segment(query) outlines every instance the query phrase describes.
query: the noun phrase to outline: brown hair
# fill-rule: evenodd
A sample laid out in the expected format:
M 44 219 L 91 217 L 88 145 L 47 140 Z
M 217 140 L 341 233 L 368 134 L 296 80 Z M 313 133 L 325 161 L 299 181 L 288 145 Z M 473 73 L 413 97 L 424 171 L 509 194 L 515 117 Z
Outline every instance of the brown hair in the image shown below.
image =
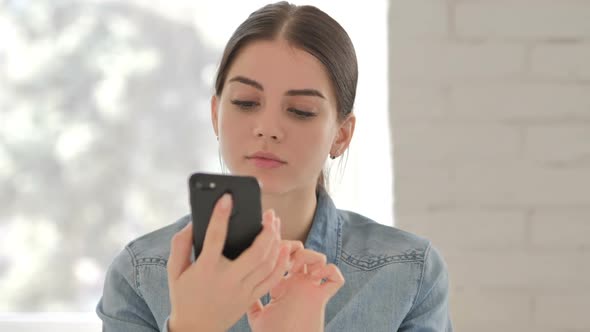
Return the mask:
M 252 13 L 236 30 L 226 44 L 217 74 L 215 84 L 215 92 L 217 96 L 221 95 L 229 69 L 239 50 L 248 43 L 257 40 L 274 40 L 278 38 L 283 38 L 292 45 L 313 55 L 324 65 L 331 81 L 337 103 L 338 121 L 344 121 L 352 111 L 355 98 L 358 75 L 357 59 L 353 45 L 348 35 L 338 22 L 322 11 L 312 6 L 297 6 L 284 1 L 265 6 Z M 327 188 L 323 171 L 319 176 L 317 184 L 318 188 Z

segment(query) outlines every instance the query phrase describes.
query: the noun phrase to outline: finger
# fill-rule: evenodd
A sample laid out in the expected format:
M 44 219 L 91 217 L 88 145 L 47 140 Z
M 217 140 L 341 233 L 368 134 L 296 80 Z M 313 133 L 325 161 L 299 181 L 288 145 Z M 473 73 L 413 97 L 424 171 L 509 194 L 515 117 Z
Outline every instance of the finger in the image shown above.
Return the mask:
M 191 264 L 192 236 L 192 222 L 189 222 L 185 227 L 174 235 L 171 241 L 170 255 L 167 264 L 167 269 L 169 281 L 177 280 L 180 276 Z
M 313 276 L 321 279 L 325 279 L 325 281 L 321 286 L 326 289 L 330 297 L 337 293 L 338 290 L 345 284 L 345 280 L 341 272 L 335 264 L 329 264 L 322 269 L 315 272 Z
M 261 312 L 264 306 L 260 300 L 261 299 L 256 299 L 256 300 L 250 307 L 247 312 L 249 316 L 254 316 L 260 312 Z
M 304 249 L 304 246 L 302 242 L 301 241 L 287 240 L 282 240 L 281 242 L 284 244 L 289 244 L 290 250 L 289 254 L 292 255 L 296 252 Z
M 244 277 L 242 281 L 244 286 L 248 289 L 252 289 L 253 288 L 262 281 L 269 277 L 272 274 L 276 267 L 280 254 L 283 249 L 278 237 L 274 237 L 272 241 L 268 252 L 266 256 L 261 259 L 251 268 L 251 272 Z M 283 250 L 289 251 L 288 247 L 284 247 L 287 248 Z
M 259 298 L 268 292 L 272 289 L 279 284 L 284 277 L 288 262 L 289 258 L 289 248 L 286 246 L 282 246 L 273 271 L 269 276 L 253 288 L 252 295 L 255 298 Z M 276 291 L 273 295 L 277 296 Z
M 288 283 L 285 281 L 290 277 L 284 276 L 275 286 L 270 289 L 269 293 L 271 301 L 275 300 L 275 301 L 282 298 L 286 292 L 288 288 Z
M 201 255 L 205 256 L 218 257 L 222 254 L 226 239 L 228 230 L 228 225 L 232 204 L 232 196 L 226 192 L 217 202 L 212 213 L 206 232 Z
M 286 247 L 288 251 L 287 254 L 287 264 L 286 262 L 287 267 L 286 272 L 285 270 L 284 276 L 287 276 L 288 272 L 289 273 L 293 266 L 292 254 L 294 251 L 292 247 L 292 245 L 297 245 L 294 243 L 291 242 L 293 241 L 289 241 L 285 242 L 282 242 L 281 244 L 281 248 L 284 247 Z
M 323 267 L 326 263 L 327 259 L 325 255 L 314 251 L 310 249 L 303 249 L 294 253 L 294 259 L 293 268 L 290 270 L 294 273 L 302 273 L 310 272 L 309 269 L 311 268 L 315 270 L 318 266 Z
M 311 274 L 316 273 L 326 267 L 326 260 L 320 260 L 320 259 L 316 261 L 305 265 L 307 274 Z
M 295 259 L 295 253 L 300 250 L 304 250 L 304 246 L 302 242 L 300 241 L 287 240 L 283 240 L 281 241 L 283 245 L 288 245 L 290 249 L 289 252 L 288 273 L 290 273 L 294 265 Z
M 287 283 L 283 281 L 291 277 L 288 274 L 288 273 L 292 266 L 292 262 L 291 261 L 289 252 L 291 251 L 291 243 L 283 243 L 281 246 L 281 250 L 286 250 L 286 261 L 284 262 L 281 261 L 277 263 L 277 266 L 281 266 L 281 264 L 284 264 L 283 274 L 283 278 L 276 284 L 270 289 L 269 293 L 271 300 L 276 299 L 283 297 L 287 289 Z
M 269 252 L 272 248 L 273 241 L 276 241 L 276 234 L 273 228 L 274 210 L 270 210 L 263 213 L 262 231 L 257 236 L 251 246 L 244 251 L 233 263 L 232 265 L 235 275 L 240 276 L 240 279 L 244 279 L 247 275 L 251 273 L 257 265 L 267 257 Z

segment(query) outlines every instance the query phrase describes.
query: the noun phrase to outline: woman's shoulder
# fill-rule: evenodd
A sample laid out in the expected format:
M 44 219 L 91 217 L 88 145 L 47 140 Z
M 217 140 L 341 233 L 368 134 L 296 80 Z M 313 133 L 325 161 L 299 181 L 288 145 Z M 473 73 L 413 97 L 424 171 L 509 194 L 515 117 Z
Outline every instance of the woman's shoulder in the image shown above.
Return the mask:
M 429 240 L 418 235 L 390 226 L 381 224 L 369 218 L 354 212 L 343 210 L 339 210 L 339 215 L 342 222 L 342 258 L 358 267 L 368 269 L 373 269 L 394 263 L 413 262 L 423 262 L 428 259 L 428 255 L 435 256 L 430 258 L 441 259 Z
M 190 216 L 186 215 L 175 222 L 166 226 L 141 236 L 128 243 L 125 249 L 129 252 L 135 264 L 148 263 L 157 263 L 166 264 L 170 251 L 170 245 L 172 237 L 190 222 Z
M 170 243 L 174 234 L 180 230 L 190 221 L 190 217 L 186 216 L 174 223 L 139 237 L 127 244 L 114 258 L 109 266 L 105 280 L 104 292 L 103 296 L 110 297 L 114 297 L 125 296 L 120 291 L 121 287 L 131 287 L 134 289 L 139 289 L 138 275 L 137 268 L 143 266 L 155 266 L 166 267 L 170 250 Z

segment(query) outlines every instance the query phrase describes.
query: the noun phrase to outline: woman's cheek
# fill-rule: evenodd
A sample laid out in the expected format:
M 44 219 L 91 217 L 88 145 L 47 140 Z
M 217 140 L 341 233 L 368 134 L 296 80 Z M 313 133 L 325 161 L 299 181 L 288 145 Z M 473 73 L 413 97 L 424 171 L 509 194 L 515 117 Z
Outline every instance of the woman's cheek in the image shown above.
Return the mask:
M 226 114 L 222 117 L 221 126 L 223 131 L 223 135 L 233 140 L 237 137 L 243 136 L 247 130 L 247 124 L 244 119 L 239 120 L 239 117 L 234 114 Z

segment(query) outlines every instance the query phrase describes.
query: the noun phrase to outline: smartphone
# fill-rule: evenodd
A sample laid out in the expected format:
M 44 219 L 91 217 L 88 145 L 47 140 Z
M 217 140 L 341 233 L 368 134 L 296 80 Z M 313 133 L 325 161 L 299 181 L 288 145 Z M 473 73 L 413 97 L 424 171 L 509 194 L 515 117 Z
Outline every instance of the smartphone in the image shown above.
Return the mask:
M 232 208 L 228 228 L 228 232 L 223 252 L 224 256 L 231 260 L 236 258 L 252 244 L 257 235 L 262 231 L 261 197 L 259 184 L 256 177 L 201 173 L 194 173 L 189 178 L 189 196 L 193 229 L 193 240 L 195 260 L 201 252 L 206 232 L 214 207 L 223 194 L 228 193 L 232 195 Z

